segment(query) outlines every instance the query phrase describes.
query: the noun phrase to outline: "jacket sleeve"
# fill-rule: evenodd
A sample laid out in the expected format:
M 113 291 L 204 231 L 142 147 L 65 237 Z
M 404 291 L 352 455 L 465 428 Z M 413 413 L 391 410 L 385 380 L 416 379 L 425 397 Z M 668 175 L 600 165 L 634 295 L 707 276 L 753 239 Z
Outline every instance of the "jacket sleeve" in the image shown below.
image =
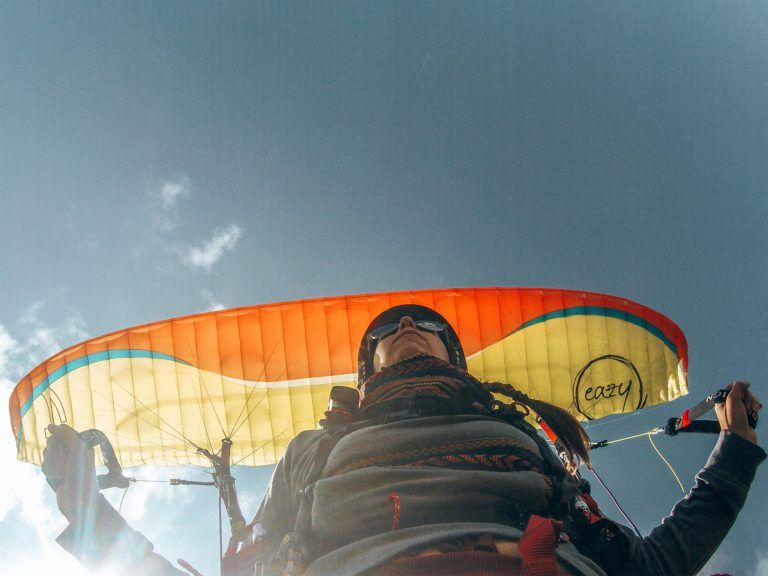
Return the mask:
M 153 552 L 153 547 L 150 541 L 140 533 L 130 528 L 120 515 L 100 493 L 98 499 L 85 518 L 77 524 L 70 524 L 56 540 L 66 550 L 72 554 L 87 568 L 94 571 L 112 570 L 116 573 L 133 573 L 145 576 L 188 576 L 187 572 L 175 568 L 168 560 Z
M 695 484 L 687 495 L 677 503 L 668 517 L 647 536 L 641 539 L 627 528 L 622 528 L 629 541 L 626 562 L 617 574 L 640 576 L 690 576 L 696 574 L 715 552 L 733 524 L 745 501 L 757 467 L 766 457 L 765 451 L 757 445 L 729 432 L 723 432 L 703 469 L 696 475 Z
M 313 430 L 300 433 L 288 446 L 285 453 L 277 464 L 255 519 L 264 532 L 265 553 L 268 557 L 276 552 L 285 535 L 294 529 L 301 500 L 301 493 L 306 487 L 305 482 L 310 470 L 314 464 L 317 443 L 325 434 L 320 431 Z

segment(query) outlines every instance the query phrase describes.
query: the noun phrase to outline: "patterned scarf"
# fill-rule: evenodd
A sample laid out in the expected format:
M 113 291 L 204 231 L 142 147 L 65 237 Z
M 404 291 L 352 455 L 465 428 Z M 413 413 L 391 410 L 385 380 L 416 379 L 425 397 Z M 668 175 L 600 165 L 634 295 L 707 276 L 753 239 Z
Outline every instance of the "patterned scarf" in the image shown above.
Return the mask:
M 493 401 L 493 396 L 481 383 L 467 372 L 447 362 L 426 354 L 417 354 L 391 366 L 383 368 L 365 381 L 361 387 L 362 400 L 360 408 L 367 418 L 408 408 L 421 415 L 453 413 L 488 413 Z
M 366 380 L 361 388 L 363 397 L 360 408 L 362 418 L 379 418 L 394 419 L 401 414 L 406 417 L 457 414 L 489 414 L 494 397 L 479 381 L 466 372 L 446 362 L 425 354 L 418 354 L 397 364 L 383 369 Z M 511 438 L 485 438 L 459 441 L 439 441 L 431 445 L 414 446 L 406 450 L 375 454 L 351 463 L 335 473 L 340 473 L 370 466 L 423 466 L 460 469 L 475 469 L 499 471 L 531 470 L 541 473 L 544 467 L 541 457 Z

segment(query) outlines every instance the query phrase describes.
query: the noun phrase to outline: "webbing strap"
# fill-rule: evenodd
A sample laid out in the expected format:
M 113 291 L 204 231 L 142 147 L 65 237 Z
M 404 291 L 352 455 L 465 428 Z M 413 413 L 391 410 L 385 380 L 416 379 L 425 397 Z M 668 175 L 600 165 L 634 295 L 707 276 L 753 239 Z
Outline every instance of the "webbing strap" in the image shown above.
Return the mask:
M 332 451 L 338 442 L 352 427 L 348 426 L 333 432 L 329 432 L 318 442 L 312 466 L 304 481 L 305 486 L 300 495 L 300 501 L 293 530 L 284 537 L 277 554 L 285 564 L 284 574 L 292 576 L 302 573 L 311 556 L 311 544 L 310 540 L 313 497 L 314 484 L 319 478 Z
M 556 557 L 556 549 L 562 524 L 550 518 L 532 515 L 524 532 L 518 544 L 523 563 L 526 576 L 558 576 Z

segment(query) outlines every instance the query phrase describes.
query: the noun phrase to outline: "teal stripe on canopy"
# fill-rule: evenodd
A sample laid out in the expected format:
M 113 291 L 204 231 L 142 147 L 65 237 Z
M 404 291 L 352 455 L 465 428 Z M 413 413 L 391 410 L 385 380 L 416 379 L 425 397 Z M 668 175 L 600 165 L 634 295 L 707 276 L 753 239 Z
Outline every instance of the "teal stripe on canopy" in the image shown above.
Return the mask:
M 568 317 L 582 315 L 593 315 L 609 317 L 623 320 L 642 328 L 646 330 L 658 338 L 679 358 L 677 347 L 664 333 L 660 328 L 650 323 L 644 318 L 631 314 L 624 310 L 619 309 L 595 306 L 578 306 L 552 311 L 532 319 L 526 322 L 512 332 L 514 333 L 534 325 L 551 319 Z
M 87 355 L 71 360 L 56 370 L 35 386 L 29 399 L 21 406 L 20 415 L 21 420 L 32 406 L 36 399 L 55 382 L 69 373 L 81 368 L 95 363 L 114 359 L 135 358 L 145 358 L 169 360 L 189 365 L 188 362 L 163 353 L 155 352 L 150 350 L 128 349 L 109 350 Z M 20 422 L 17 438 L 17 448 L 21 442 L 23 426 Z

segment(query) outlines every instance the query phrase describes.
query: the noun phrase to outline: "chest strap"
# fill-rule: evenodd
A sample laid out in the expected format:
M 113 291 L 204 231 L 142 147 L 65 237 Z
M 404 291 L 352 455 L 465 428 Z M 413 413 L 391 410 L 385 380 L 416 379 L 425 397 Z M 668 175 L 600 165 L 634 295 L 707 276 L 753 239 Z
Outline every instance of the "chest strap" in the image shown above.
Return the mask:
M 562 528 L 562 523 L 550 518 L 532 515 L 524 532 L 518 544 L 524 567 L 524 575 L 529 576 L 555 576 L 559 575 L 556 559 L 556 548 L 559 542 L 567 540 L 567 535 L 561 532 Z

